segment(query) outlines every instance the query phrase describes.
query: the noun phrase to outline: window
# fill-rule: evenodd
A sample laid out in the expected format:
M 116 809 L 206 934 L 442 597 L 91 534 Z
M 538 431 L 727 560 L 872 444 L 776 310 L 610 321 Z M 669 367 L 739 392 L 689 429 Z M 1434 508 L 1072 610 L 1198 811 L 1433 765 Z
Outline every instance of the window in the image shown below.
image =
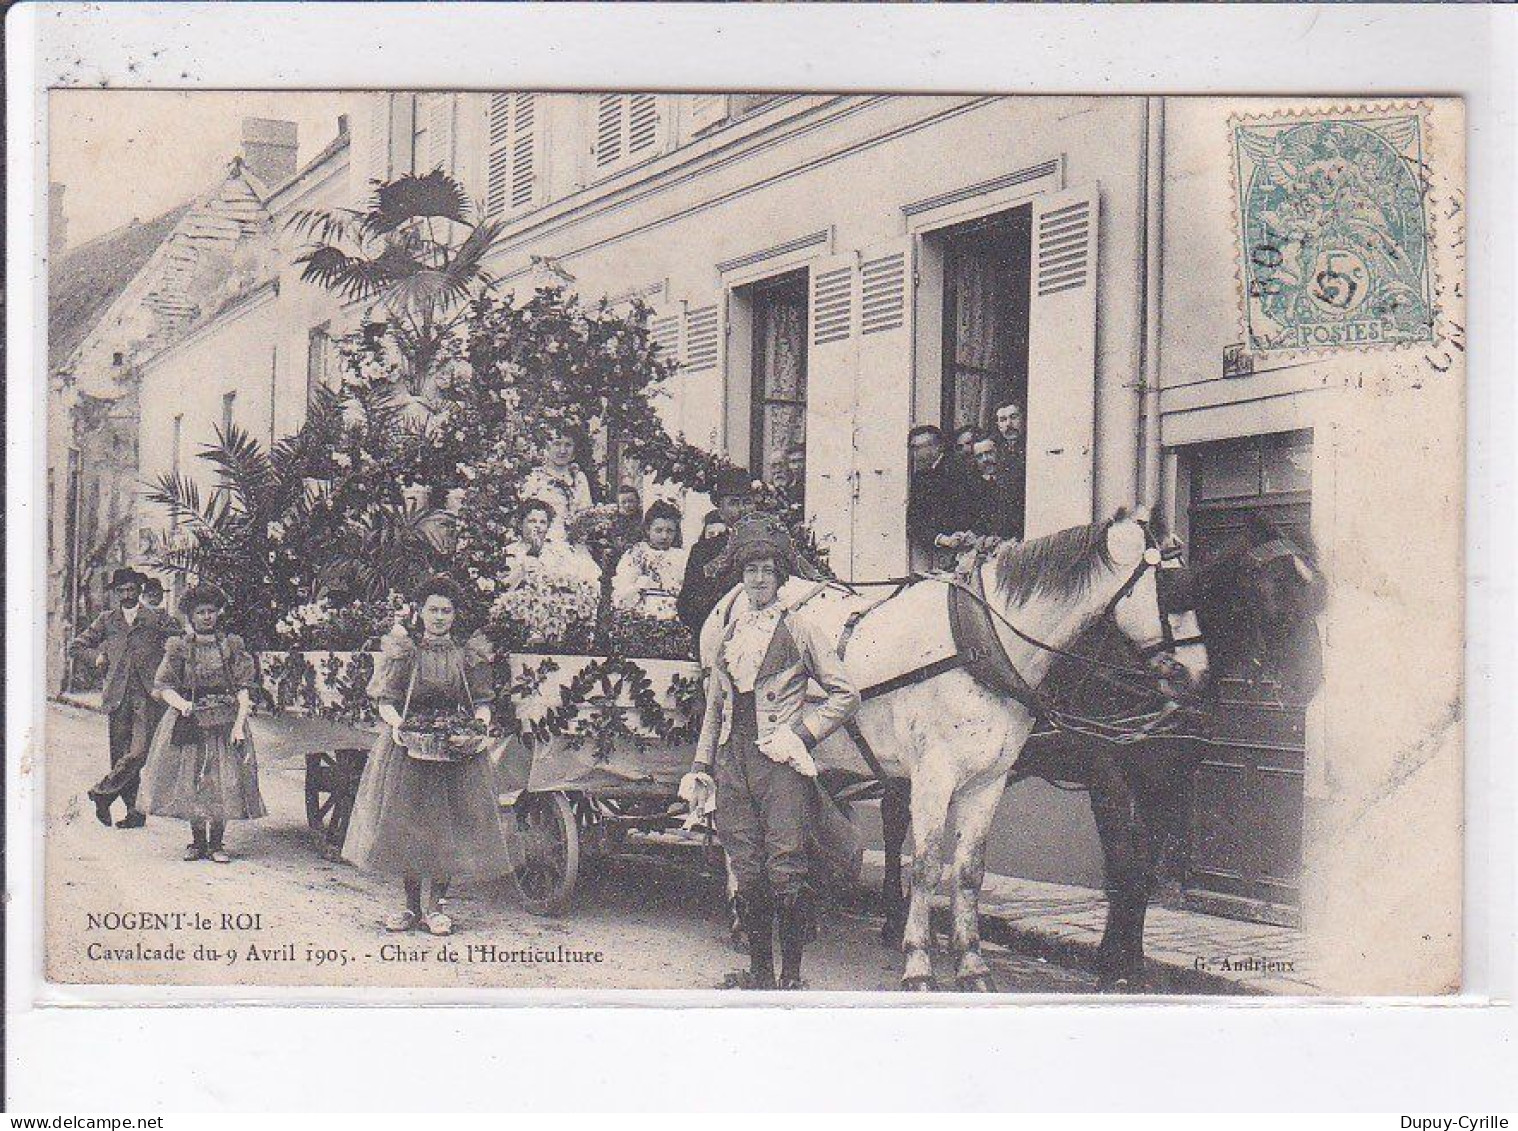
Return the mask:
M 497 215 L 529 206 L 537 202 L 538 173 L 537 136 L 538 99 L 535 94 L 527 92 L 495 93 L 490 99 L 488 123 L 488 155 L 485 205 L 487 215 Z
M 318 389 L 335 387 L 337 368 L 333 341 L 330 330 L 330 322 L 325 322 L 309 331 L 308 342 L 307 403 L 309 407 Z
M 230 433 L 233 426 L 236 395 L 235 390 L 224 394 L 222 399 L 223 413 L 223 434 Z
M 412 96 L 410 111 L 411 126 L 410 133 L 411 141 L 409 166 L 416 175 L 424 175 L 436 169 L 450 171 L 452 163 L 451 147 L 453 99 L 451 95 L 442 93 L 424 93 Z
M 1026 206 L 949 230 L 945 248 L 943 421 L 957 429 L 973 425 L 989 432 L 995 427 L 997 409 L 1012 402 L 1021 406 L 1026 419 L 1030 294 L 1031 215 Z
M 652 156 L 658 152 L 661 139 L 661 116 L 658 96 L 653 94 L 603 94 L 596 98 L 593 149 L 594 165 L 597 170 L 605 170 Z
M 754 285 L 752 296 L 753 307 L 752 410 L 750 417 L 750 450 L 752 470 L 786 495 L 792 503 L 802 504 L 805 484 L 807 368 L 807 272 L 797 271 Z

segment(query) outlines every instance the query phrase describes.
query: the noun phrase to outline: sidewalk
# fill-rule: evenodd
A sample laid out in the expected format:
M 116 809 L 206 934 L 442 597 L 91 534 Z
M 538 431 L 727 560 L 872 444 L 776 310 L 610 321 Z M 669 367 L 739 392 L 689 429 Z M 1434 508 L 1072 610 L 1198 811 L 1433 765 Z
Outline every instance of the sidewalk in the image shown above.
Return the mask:
M 1154 974 L 1155 988 L 1161 992 L 1299 995 L 1318 992 L 1305 973 L 1300 931 L 1294 929 L 1234 920 L 1200 913 L 1151 906 L 1146 919 L 1145 952 Z M 987 874 L 981 894 L 980 909 L 983 937 L 1022 952 L 1093 962 L 1105 920 L 1105 897 L 1100 890 Z M 873 890 L 879 890 L 885 858 L 881 851 L 867 850 L 864 861 L 864 882 Z M 936 904 L 948 905 L 942 896 Z

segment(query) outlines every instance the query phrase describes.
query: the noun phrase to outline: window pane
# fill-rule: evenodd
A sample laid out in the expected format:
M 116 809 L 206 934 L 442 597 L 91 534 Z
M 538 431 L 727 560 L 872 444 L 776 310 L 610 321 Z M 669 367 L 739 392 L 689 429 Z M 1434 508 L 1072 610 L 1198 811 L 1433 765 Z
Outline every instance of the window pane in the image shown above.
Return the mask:
M 1194 489 L 1197 498 L 1205 500 L 1254 496 L 1260 492 L 1260 455 L 1258 446 L 1253 440 L 1245 443 L 1229 443 L 1208 445 L 1199 451 L 1196 464 L 1197 474 Z
M 1311 466 L 1312 452 L 1310 435 L 1274 438 L 1265 446 L 1262 461 L 1263 489 L 1265 493 L 1305 492 L 1311 489 Z

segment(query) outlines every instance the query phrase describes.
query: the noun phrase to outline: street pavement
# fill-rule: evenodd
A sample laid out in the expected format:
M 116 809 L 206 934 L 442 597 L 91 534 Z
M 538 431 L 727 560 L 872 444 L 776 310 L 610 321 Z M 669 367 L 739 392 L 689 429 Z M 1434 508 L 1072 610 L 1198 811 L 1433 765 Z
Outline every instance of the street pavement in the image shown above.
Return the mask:
M 235 860 L 228 865 L 180 860 L 189 833 L 182 822 L 153 819 L 141 830 L 104 829 L 83 793 L 105 768 L 105 718 L 96 712 L 54 703 L 48 710 L 46 779 L 47 971 L 56 982 L 210 985 L 346 986 L 535 989 L 709 989 L 744 962 L 728 943 L 720 881 L 707 872 L 700 852 L 631 838 L 629 852 L 583 866 L 575 907 L 562 919 L 541 919 L 520 907 L 505 881 L 458 887 L 447 905 L 458 929 L 452 938 L 387 934 L 380 924 L 400 903 L 398 884 L 321 857 L 305 824 L 302 758 L 261 751 L 262 788 L 270 813 L 264 820 L 230 825 L 226 843 Z M 806 959 L 806 978 L 817 990 L 888 990 L 896 988 L 902 956 L 879 940 L 877 917 L 862 905 L 829 909 Z M 1092 993 L 1095 980 L 1081 962 L 1021 955 L 988 944 L 987 955 L 1002 990 L 1025 993 Z M 952 960 L 940 954 L 940 977 L 952 985 Z

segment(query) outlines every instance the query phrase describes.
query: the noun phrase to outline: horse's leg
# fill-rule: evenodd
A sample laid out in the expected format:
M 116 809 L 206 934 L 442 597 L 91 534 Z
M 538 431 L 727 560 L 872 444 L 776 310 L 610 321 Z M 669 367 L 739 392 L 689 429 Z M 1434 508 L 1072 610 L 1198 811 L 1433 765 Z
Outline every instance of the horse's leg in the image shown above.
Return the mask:
M 910 894 L 903 943 L 906 956 L 902 981 L 904 989 L 928 990 L 933 987 L 931 952 L 931 908 L 942 870 L 945 825 L 955 786 L 948 766 L 936 767 L 933 773 L 925 760 L 919 760 L 911 791 L 910 814 L 914 845 Z
M 1129 782 L 1109 750 L 1094 750 L 1090 802 L 1104 856 L 1107 900 L 1106 922 L 1097 953 L 1098 988 L 1106 992 L 1133 989 L 1134 931 L 1138 931 L 1137 951 L 1140 971 L 1142 967 L 1143 908 L 1147 901 L 1147 880 L 1148 855 Z
M 881 897 L 883 915 L 882 938 L 889 945 L 899 945 L 902 941 L 906 909 L 902 881 L 901 855 L 909 826 L 911 794 L 910 779 L 889 779 L 885 781 L 880 807 L 885 857 Z
M 998 772 L 963 786 L 955 797 L 950 821 L 954 844 L 951 868 L 951 914 L 954 950 L 960 957 L 955 981 L 961 990 L 995 992 L 996 986 L 989 967 L 981 955 L 978 916 L 978 899 L 985 875 L 985 857 L 989 830 L 1004 790 L 1005 772 Z

